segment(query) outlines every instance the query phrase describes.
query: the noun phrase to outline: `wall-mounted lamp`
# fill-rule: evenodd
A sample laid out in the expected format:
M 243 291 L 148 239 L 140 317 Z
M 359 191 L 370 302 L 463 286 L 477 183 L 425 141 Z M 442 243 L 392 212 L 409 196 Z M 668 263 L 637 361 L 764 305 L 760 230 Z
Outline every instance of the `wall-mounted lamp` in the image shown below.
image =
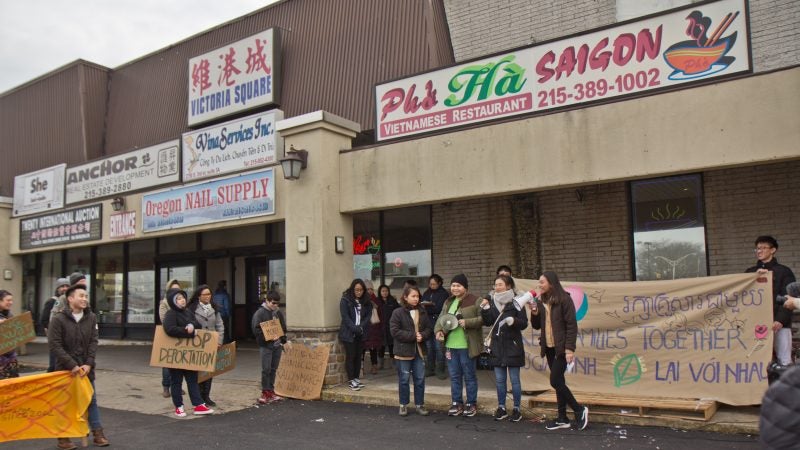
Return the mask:
M 299 178 L 301 170 L 307 167 L 308 152 L 305 150 L 296 150 L 293 145 L 291 145 L 289 151 L 287 151 L 284 158 L 279 159 L 286 180 L 295 180 Z
M 125 202 L 124 198 L 120 197 L 114 197 L 111 203 L 112 209 L 115 211 L 120 211 L 124 208 L 125 204 Z
M 298 236 L 297 241 L 297 251 L 300 253 L 307 253 L 308 251 L 308 236 Z
M 3 279 L 6 280 L 12 280 L 13 276 L 13 271 L 10 269 L 4 269 L 3 272 Z
M 344 253 L 345 249 L 344 237 L 342 236 L 335 236 L 335 252 L 338 253 Z

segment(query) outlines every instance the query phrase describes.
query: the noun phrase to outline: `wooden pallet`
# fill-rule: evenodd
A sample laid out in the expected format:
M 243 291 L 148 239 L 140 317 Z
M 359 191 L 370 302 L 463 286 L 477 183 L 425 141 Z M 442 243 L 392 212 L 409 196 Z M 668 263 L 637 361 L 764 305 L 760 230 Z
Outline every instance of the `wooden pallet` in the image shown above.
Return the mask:
M 716 401 L 707 399 L 681 399 L 654 397 L 640 397 L 624 396 L 602 393 L 574 392 L 577 401 L 589 407 L 591 414 L 609 414 L 640 417 L 664 417 L 703 421 L 707 421 L 711 419 L 719 407 Z M 547 391 L 529 397 L 530 407 L 555 411 L 557 407 L 555 391 Z

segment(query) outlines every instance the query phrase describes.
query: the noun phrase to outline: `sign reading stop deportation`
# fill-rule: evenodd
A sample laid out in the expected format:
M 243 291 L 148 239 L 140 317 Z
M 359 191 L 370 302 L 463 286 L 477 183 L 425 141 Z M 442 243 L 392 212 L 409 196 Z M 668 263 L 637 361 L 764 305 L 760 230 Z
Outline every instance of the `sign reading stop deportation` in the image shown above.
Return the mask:
M 179 160 L 178 139 L 158 145 L 103 159 L 67 169 L 66 174 L 66 203 L 70 204 L 83 201 L 118 195 L 128 192 L 178 181 L 180 173 Z
M 147 232 L 198 225 L 230 220 L 274 214 L 275 187 L 272 168 L 258 172 L 248 173 L 222 179 L 180 187 L 143 196 L 142 201 L 143 221 L 143 231 Z
M 278 109 L 266 112 L 207 128 L 183 134 L 182 175 L 184 182 L 247 170 L 251 170 L 277 162 L 278 150 L 283 148 L 283 139 L 276 133 L 275 123 L 283 118 L 283 112 Z
M 19 241 L 20 249 L 28 249 L 60 244 L 96 240 L 101 239 L 102 225 L 102 204 L 97 204 L 46 215 L 20 220 L 20 234 Z
M 215 370 L 219 337 L 217 332 L 196 329 L 194 338 L 179 338 L 168 336 L 164 331 L 162 326 L 156 326 L 151 355 L 150 366 L 213 372 Z

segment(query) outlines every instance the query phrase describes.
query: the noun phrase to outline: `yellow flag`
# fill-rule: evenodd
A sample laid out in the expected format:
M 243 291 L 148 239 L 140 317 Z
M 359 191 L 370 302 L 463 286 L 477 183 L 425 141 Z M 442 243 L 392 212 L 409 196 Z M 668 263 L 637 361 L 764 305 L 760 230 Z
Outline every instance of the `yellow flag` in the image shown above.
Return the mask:
M 88 432 L 88 424 L 84 417 L 93 393 L 93 389 L 88 377 L 73 376 L 67 370 L 50 373 L 0 380 L 0 442 L 29 439 L 85 436 Z

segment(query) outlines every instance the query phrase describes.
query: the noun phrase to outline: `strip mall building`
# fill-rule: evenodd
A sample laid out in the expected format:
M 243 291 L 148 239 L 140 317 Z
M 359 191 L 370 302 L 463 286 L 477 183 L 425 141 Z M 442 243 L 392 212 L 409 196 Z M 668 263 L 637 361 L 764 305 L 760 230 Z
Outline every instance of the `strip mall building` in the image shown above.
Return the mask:
M 102 338 L 152 339 L 157 303 L 167 279 L 178 278 L 188 289 L 225 280 L 234 303 L 233 336 L 247 339 L 249 318 L 269 288 L 281 291 L 291 334 L 311 342 L 336 342 L 339 297 L 354 276 L 391 286 L 396 296 L 404 279 L 467 273 L 472 291 L 488 291 L 496 266 L 508 263 L 517 275 L 528 278 L 553 269 L 565 280 L 614 281 L 693 277 L 741 272 L 754 263 L 753 240 L 767 233 L 779 239 L 779 261 L 800 270 L 800 211 L 791 206 L 800 196 L 800 90 L 799 3 L 764 1 L 672 2 L 675 9 L 654 12 L 633 1 L 512 2 L 502 9 L 490 2 L 341 0 L 333 2 L 285 0 L 113 69 L 79 60 L 0 95 L 0 149 L 3 155 L 1 235 L 8 246 L 1 256 L 5 288 L 15 293 L 16 307 L 39 314 L 56 278 L 77 270 L 90 274 L 93 309 L 99 314 Z M 278 162 L 291 148 L 307 151 L 307 166 L 296 180 L 286 180 Z M 335 345 L 326 381 L 338 381 L 341 357 Z

